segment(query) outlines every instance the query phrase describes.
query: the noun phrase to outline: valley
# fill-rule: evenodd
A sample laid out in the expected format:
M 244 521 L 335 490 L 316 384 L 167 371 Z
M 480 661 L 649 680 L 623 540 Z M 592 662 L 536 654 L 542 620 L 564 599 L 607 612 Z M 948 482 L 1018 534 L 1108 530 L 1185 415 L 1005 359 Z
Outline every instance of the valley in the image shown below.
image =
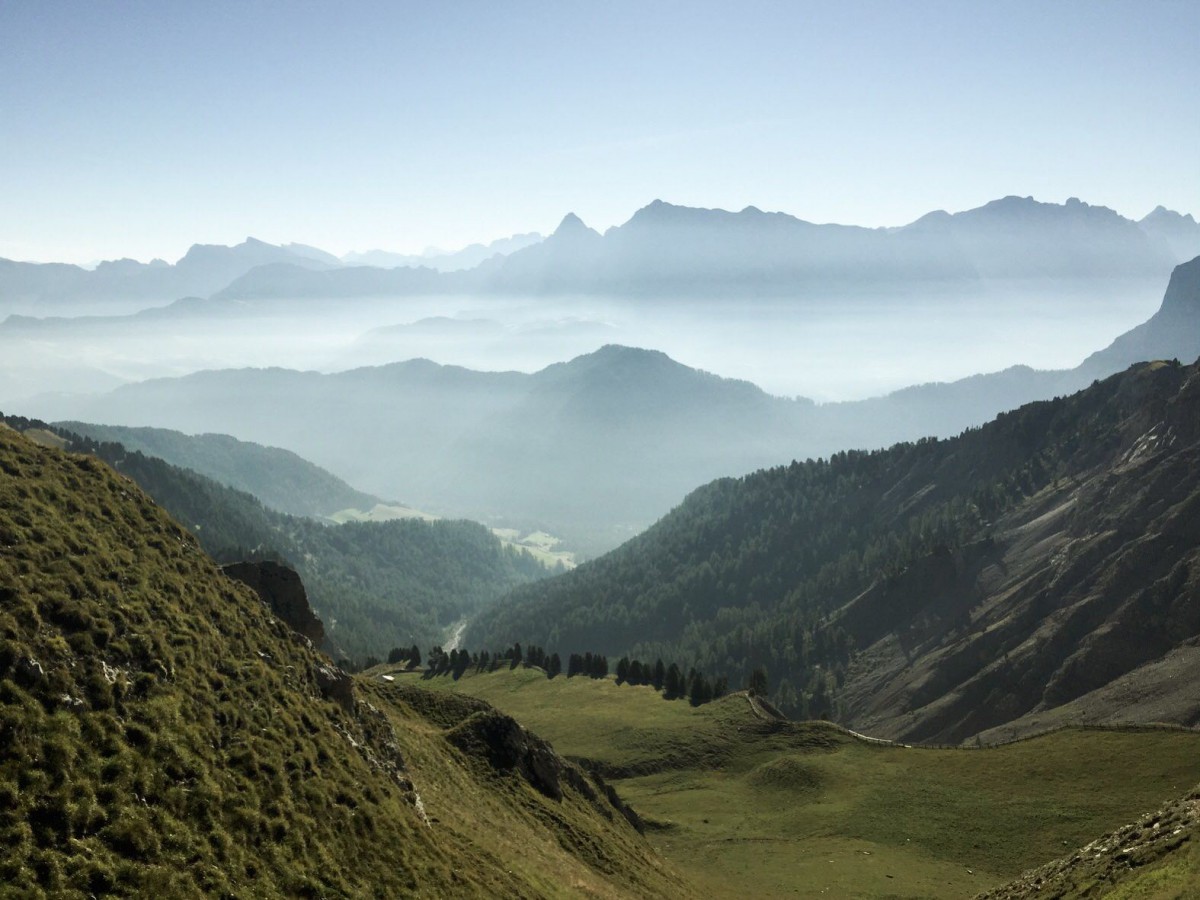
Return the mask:
M 1200 896 L 1200 120 L 1200 3 L 891 2 L 649 3 L 60 3 L 0 1 L 0 891 L 0 900 L 855 900 L 1192 900 Z
M 839 404 L 787 398 L 681 363 L 660 351 L 611 343 L 531 371 L 484 371 L 418 359 L 327 372 L 281 368 L 209 369 L 130 383 L 108 393 L 37 398 L 58 422 L 7 414 L 0 429 L 0 691 L 4 691 L 0 784 L 13 809 L 0 818 L 4 879 L 19 893 L 357 895 L 676 897 L 867 897 L 1058 896 L 1186 894 L 1200 885 L 1193 855 L 1200 707 L 1196 700 L 1200 362 L 1200 258 L 1173 267 L 1159 303 L 1071 369 L 1013 368 Z M 582 289 L 579 246 L 600 246 L 571 220 L 519 262 L 390 278 L 487 280 L 496 297 L 532 286 L 559 252 L 573 260 L 545 293 Z M 312 277 L 353 297 L 367 290 L 337 265 L 284 271 L 272 262 L 214 295 L 214 310 L 293 301 L 270 295 L 277 277 L 302 295 Z M 199 300 L 106 323 L 8 319 L 11 334 L 121 333 L 200 312 Z M 446 319 L 371 337 L 384 358 L 403 340 L 494 340 L 504 328 Z M 722 219 L 656 206 L 648 216 L 688 221 L 689 241 Z M 604 334 L 583 316 L 543 335 L 549 348 L 567 331 L 585 344 Z M 317 296 L 296 321 L 311 326 L 336 312 Z M 363 866 L 336 863 L 382 841 L 392 848 Z M 670 311 L 677 300 L 649 290 L 631 295 Z M 720 322 L 719 299 L 695 295 L 711 322 Z M 1006 204 L 1052 218 L 1081 210 Z M 1149 239 L 1090 207 L 1086 215 Z

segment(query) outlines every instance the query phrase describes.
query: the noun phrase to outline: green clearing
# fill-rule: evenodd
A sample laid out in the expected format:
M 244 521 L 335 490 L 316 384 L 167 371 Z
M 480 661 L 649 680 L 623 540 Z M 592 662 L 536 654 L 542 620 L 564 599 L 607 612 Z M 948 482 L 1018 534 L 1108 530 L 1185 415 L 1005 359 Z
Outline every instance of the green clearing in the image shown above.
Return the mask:
M 1200 734 L 1173 730 L 1063 731 L 1008 746 L 979 750 L 910 748 L 866 743 L 824 723 L 781 723 L 759 719 L 741 693 L 695 709 L 682 701 L 666 702 L 649 688 L 618 686 L 611 680 L 547 678 L 538 670 L 517 669 L 452 679 L 404 676 L 427 688 L 462 692 L 485 699 L 552 742 L 561 754 L 595 761 L 651 826 L 647 833 L 661 853 L 717 896 L 962 897 L 998 885 L 1027 869 L 1060 856 L 1188 791 L 1200 778 Z M 1167 867 L 1146 873 L 1148 896 L 1160 896 L 1157 887 L 1178 877 Z
M 327 518 L 338 524 L 345 524 L 349 522 L 384 522 L 405 519 L 419 519 L 423 521 L 434 521 L 440 517 L 408 507 L 399 505 L 377 504 L 370 509 L 362 509 L 348 508 L 330 514 Z
M 561 564 L 566 569 L 573 569 L 576 564 L 576 554 L 572 551 L 558 549 L 562 543 L 560 539 L 543 531 L 536 531 L 522 535 L 520 530 L 513 528 L 492 528 L 491 531 L 506 545 L 526 551 L 548 568 L 552 569 Z

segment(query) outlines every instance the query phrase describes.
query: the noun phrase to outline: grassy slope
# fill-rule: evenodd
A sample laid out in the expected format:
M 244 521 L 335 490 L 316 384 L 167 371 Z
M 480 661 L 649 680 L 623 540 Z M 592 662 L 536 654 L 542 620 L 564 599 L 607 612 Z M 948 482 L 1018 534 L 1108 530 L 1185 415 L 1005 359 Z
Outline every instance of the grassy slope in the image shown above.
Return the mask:
M 249 590 L 223 576 L 190 536 L 131 483 L 94 459 L 45 449 L 0 427 L 0 897 L 119 895 L 176 897 L 215 896 L 679 896 L 691 893 L 621 817 L 608 815 L 573 787 L 554 802 L 514 773 L 493 770 L 477 753 L 455 750 L 428 718 L 364 685 L 353 711 L 322 698 L 318 675 L 326 660 L 288 631 Z
M 547 680 L 539 671 L 517 670 L 421 683 L 482 697 L 550 739 L 561 753 L 595 760 L 620 778 L 620 793 L 654 825 L 654 841 L 668 858 L 705 883 L 714 896 L 783 896 L 960 897 L 996 885 L 1060 855 L 1184 792 L 1200 778 L 1200 735 L 1183 731 L 1065 731 L 1004 747 L 982 750 L 930 750 L 868 744 L 824 723 L 772 723 L 756 717 L 741 694 L 695 709 L 682 702 L 667 703 L 649 689 L 579 678 Z

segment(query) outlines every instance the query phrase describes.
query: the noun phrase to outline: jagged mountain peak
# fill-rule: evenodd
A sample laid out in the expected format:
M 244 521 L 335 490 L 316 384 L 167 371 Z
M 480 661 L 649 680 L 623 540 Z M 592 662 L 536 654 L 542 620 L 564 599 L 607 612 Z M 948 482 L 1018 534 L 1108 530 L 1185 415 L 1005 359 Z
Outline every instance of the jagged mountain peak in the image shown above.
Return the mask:
M 1162 205 L 1158 205 L 1153 210 L 1140 220 L 1139 224 L 1176 224 L 1197 225 L 1196 221 L 1192 214 L 1183 214 L 1167 208 Z
M 551 236 L 557 238 L 582 234 L 595 234 L 594 230 L 588 227 L 578 215 L 573 212 L 568 212 L 562 220 Z

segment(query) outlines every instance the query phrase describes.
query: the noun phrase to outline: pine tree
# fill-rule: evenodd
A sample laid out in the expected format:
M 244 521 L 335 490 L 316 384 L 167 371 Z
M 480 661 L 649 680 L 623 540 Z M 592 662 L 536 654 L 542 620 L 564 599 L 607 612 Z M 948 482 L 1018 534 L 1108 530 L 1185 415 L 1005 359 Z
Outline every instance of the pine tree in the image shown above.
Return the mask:
M 643 664 L 637 659 L 630 661 L 628 672 L 626 678 L 628 682 L 633 685 L 646 684 Z M 620 676 L 620 664 L 618 664 L 618 679 Z
M 683 675 L 678 666 L 673 662 L 666 671 L 664 682 L 664 695 L 665 699 L 672 700 L 682 696 L 686 690 L 686 683 Z
M 748 683 L 748 691 L 751 696 L 767 696 L 768 692 L 768 677 L 765 667 L 759 666 L 752 671 Z
M 629 679 L 630 671 L 630 660 L 624 655 L 618 662 L 615 670 L 616 682 L 619 685 Z
M 688 692 L 689 700 L 692 706 L 698 706 L 708 702 L 712 699 L 712 688 L 709 682 L 699 673 L 693 673 Z

